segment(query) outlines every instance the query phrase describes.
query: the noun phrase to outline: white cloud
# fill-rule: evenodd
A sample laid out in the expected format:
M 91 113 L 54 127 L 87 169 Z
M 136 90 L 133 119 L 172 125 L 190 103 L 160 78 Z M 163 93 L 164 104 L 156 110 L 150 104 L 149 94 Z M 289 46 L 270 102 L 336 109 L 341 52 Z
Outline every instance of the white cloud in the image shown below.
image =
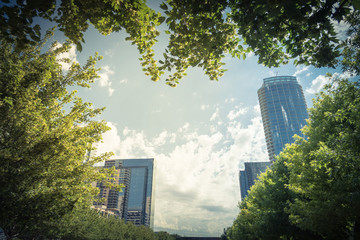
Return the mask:
M 236 100 L 235 99 L 234 97 L 230 98 L 225 99 L 225 103 L 232 103 Z
M 270 70 L 268 75 L 271 76 L 277 76 L 277 72 L 275 72 L 271 70 Z
M 243 108 L 237 107 L 236 108 L 230 111 L 227 116 L 230 121 L 231 121 L 238 117 L 238 116 L 243 115 L 246 113 L 247 113 L 248 109 L 247 107 Z
M 110 80 L 110 75 L 113 75 L 114 73 L 107 64 L 106 66 L 102 67 L 102 68 L 99 74 L 98 74 L 100 78 L 98 80 L 98 85 L 101 87 L 105 87 L 109 90 L 108 91 L 109 96 L 112 96 L 114 89 L 111 87 L 112 83 Z
M 210 118 L 210 121 L 214 121 L 215 119 L 219 117 L 219 106 L 218 108 L 217 106 L 215 111 Z
M 310 88 L 308 88 L 304 91 L 309 94 L 315 94 L 319 92 L 320 92 L 323 87 L 323 86 L 329 82 L 328 78 L 324 75 L 318 75 L 312 82 Z
M 257 107 L 251 109 L 256 116 L 248 126 L 243 126 L 240 122 L 232 121 L 223 123 L 225 127 L 219 132 L 214 121 L 211 125 L 213 131 L 202 135 L 188 123 L 173 132 L 163 131 L 151 138 L 147 136 L 143 132 L 125 127 L 122 131 L 111 123 L 112 130 L 104 135 L 104 144 L 99 146 L 103 150 L 115 152 L 117 157 L 124 158 L 155 157 L 157 164 L 156 176 L 155 215 L 155 229 L 164 229 L 170 232 L 174 230 L 191 234 L 196 232 L 211 235 L 220 235 L 223 229 L 231 225 L 238 212 L 237 204 L 240 199 L 238 176 L 239 169 L 243 166 L 243 161 L 263 161 L 267 159 L 263 129 Z M 237 108 L 233 111 L 235 115 L 243 110 Z M 218 107 L 215 113 L 219 114 Z
M 121 84 L 126 84 L 128 81 L 126 78 L 121 80 L 118 82 Z
M 107 124 L 111 129 L 103 134 L 102 137 L 103 137 L 103 141 L 97 144 L 97 150 L 96 152 L 100 154 L 102 153 L 109 152 L 114 152 L 116 156 L 116 151 L 117 151 L 121 141 L 119 136 L 117 127 L 113 124 L 114 123 L 109 122 Z
M 153 110 L 150 112 L 154 114 L 162 112 L 160 109 L 155 109 L 157 110 Z
M 261 115 L 261 111 L 259 103 L 253 107 L 254 112 L 258 115 L 260 116 Z
M 300 68 L 301 67 L 296 67 L 296 71 L 293 76 L 297 76 L 307 71 L 309 71 L 307 70 L 311 67 L 307 66 L 303 66 Z
M 254 56 L 255 55 L 253 51 L 252 51 L 248 53 L 246 53 L 246 57 L 249 58 Z
M 113 55 L 113 50 L 111 49 L 106 49 L 108 50 L 104 50 L 106 51 L 104 52 L 106 56 L 112 57 Z
M 334 29 L 337 34 L 337 38 L 342 39 L 340 40 L 345 40 L 347 38 L 346 33 L 346 32 L 349 28 L 350 27 L 349 23 L 342 21 L 338 22 L 336 21 L 332 21 L 334 28 Z
M 58 60 L 62 67 L 62 70 L 67 71 L 68 71 L 73 63 L 78 63 L 78 62 L 76 58 L 77 57 L 76 52 L 76 46 L 73 44 L 71 44 L 70 49 L 66 52 L 60 54 L 55 58 Z M 55 48 L 56 49 L 62 46 L 62 44 L 60 43 L 56 43 Z M 69 62 L 64 62 L 65 58 L 69 60 Z
M 161 132 L 158 136 L 153 139 L 152 144 L 152 145 L 156 147 L 159 146 L 164 145 L 166 142 L 166 140 L 168 136 L 169 135 L 167 131 L 162 131 L 164 132 Z
M 320 92 L 326 84 L 330 83 L 332 78 L 343 78 L 348 79 L 352 77 L 350 73 L 348 72 L 344 72 L 346 73 L 333 73 L 331 77 L 327 77 L 326 75 L 320 75 L 315 78 L 312 82 L 311 86 L 304 91 L 308 94 L 315 94 Z
M 200 109 L 203 110 L 207 109 L 211 106 L 207 104 L 208 105 L 204 105 L 204 104 L 200 106 Z
M 337 77 L 345 79 L 348 79 L 353 78 L 352 74 L 350 72 L 346 72 L 339 74 L 340 73 L 335 73 L 334 72 L 333 77 Z

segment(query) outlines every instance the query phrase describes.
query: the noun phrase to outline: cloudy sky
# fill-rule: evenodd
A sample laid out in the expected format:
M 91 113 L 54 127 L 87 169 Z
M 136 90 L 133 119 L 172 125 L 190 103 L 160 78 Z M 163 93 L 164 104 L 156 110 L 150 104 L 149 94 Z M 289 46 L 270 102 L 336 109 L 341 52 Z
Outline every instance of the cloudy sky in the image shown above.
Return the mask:
M 113 151 L 116 158 L 155 158 L 157 163 L 155 185 L 155 231 L 161 230 L 188 236 L 219 236 L 225 228 L 230 226 L 239 212 L 238 205 L 240 197 L 238 174 L 244 162 L 268 160 L 257 94 L 264 78 L 279 75 L 291 75 L 296 76 L 304 91 L 308 106 L 312 105 L 311 100 L 326 81 L 325 72 L 337 72 L 332 69 L 316 69 L 312 67 L 286 65 L 279 68 L 267 68 L 257 64 L 257 57 L 249 54 L 245 61 L 227 58 L 225 66 L 228 70 L 218 82 L 209 80 L 199 68 L 189 70 L 187 77 L 181 81 L 178 87 L 174 88 L 165 85 L 164 80 L 154 83 L 142 72 L 136 47 L 125 41 L 126 33 L 120 33 L 102 36 L 91 28 L 85 35 L 86 42 L 81 53 L 71 50 L 68 57 L 83 64 L 89 56 L 97 52 L 105 58 L 96 65 L 102 68 L 99 79 L 88 89 L 79 89 L 79 95 L 85 100 L 93 103 L 95 107 L 107 107 L 100 119 L 106 120 L 111 129 L 103 136 L 104 140 L 99 146 L 99 152 Z M 157 54 L 161 55 L 166 40 L 161 38 L 157 47 Z M 54 38 L 61 43 L 66 39 L 58 32 Z

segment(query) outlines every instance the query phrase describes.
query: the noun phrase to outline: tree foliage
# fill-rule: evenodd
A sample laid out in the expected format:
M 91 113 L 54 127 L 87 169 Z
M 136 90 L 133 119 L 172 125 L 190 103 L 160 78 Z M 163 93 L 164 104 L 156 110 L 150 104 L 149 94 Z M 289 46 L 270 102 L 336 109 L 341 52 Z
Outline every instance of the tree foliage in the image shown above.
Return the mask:
M 289 203 L 294 201 L 296 194 L 291 190 L 287 188 L 289 181 L 289 171 L 284 161 L 287 155 L 292 153 L 292 149 L 288 148 L 285 152 L 281 153 L 279 160 L 274 163 L 271 168 L 261 175 L 252 187 L 247 197 L 243 200 L 239 206 L 241 210 L 237 218 L 234 222 L 231 228 L 227 230 L 228 239 L 284 239 L 318 239 L 315 234 L 311 233 L 310 231 L 304 230 L 291 223 L 288 212 L 285 210 L 289 207 Z
M 342 57 L 341 63 L 343 71 L 348 72 L 353 75 L 360 75 L 360 64 L 359 66 L 360 60 L 360 11 L 358 11 L 353 13 L 346 17 L 346 19 L 349 24 L 349 28 L 347 31 L 347 38 L 342 42 L 341 47 L 343 48 L 342 53 Z
M 310 109 L 308 124 L 302 131 L 307 138 L 297 137 L 295 144 L 287 145 L 269 170 L 263 174 L 251 189 L 248 196 L 240 206 L 241 211 L 228 233 L 230 239 L 360 239 L 360 233 L 360 137 L 360 117 L 359 113 L 360 105 L 360 86 L 359 81 L 352 82 L 335 78 L 333 84 L 327 86 L 314 102 L 314 107 Z
M 85 160 L 86 151 L 92 148 L 92 143 L 99 141 L 102 133 L 109 129 L 104 122 L 92 120 L 104 109 L 93 108 L 91 103 L 84 102 L 76 96 L 76 90 L 68 92 L 68 87 L 75 86 L 86 87 L 97 78 L 97 70 L 95 66 L 98 56 L 91 57 L 83 67 L 74 62 L 67 73 L 63 73 L 58 57 L 61 53 L 65 53 L 70 47 L 69 42 L 57 48 L 55 43 L 50 50 L 43 52 L 43 46 L 51 33 L 48 33 L 48 37 L 34 46 L 27 44 L 19 51 L 2 37 L 0 44 L 0 157 L 1 164 L 0 173 L 0 225 L 8 236 L 20 236 L 25 233 L 35 236 L 51 221 L 60 219 L 64 214 L 71 212 L 74 207 L 80 205 L 89 206 L 93 196 L 97 194 L 97 189 L 91 186 L 92 182 L 98 180 L 106 180 L 111 172 L 100 172 L 93 167 L 94 163 L 108 159 L 109 153 L 96 158 Z
M 301 227 L 318 233 L 327 239 L 344 239 L 352 234 L 356 235 L 356 239 L 360 239 L 360 134 L 360 117 L 359 113 L 360 105 L 360 85 L 358 81 L 353 83 L 342 80 L 335 80 L 333 86 L 326 86 L 326 92 L 321 93 L 314 104 L 314 108 L 310 109 L 310 120 L 302 132 L 309 137 L 295 147 L 298 154 L 290 156 L 287 160 L 291 175 L 289 188 L 298 193 L 299 197 L 289 206 L 291 221 Z M 321 221 L 325 216 L 326 222 Z
M 91 23 L 102 35 L 107 35 L 113 32 L 117 32 L 123 29 L 129 34 L 128 40 L 137 45 L 139 51 L 142 56 L 142 64 L 146 72 L 151 75 L 152 80 L 157 81 L 160 75 L 160 71 L 155 64 L 153 46 L 159 33 L 156 28 L 164 19 L 161 14 L 148 7 L 144 0 L 78 0 L 74 1 L 70 0 L 66 0 L 60 1 L 60 5 L 56 5 L 56 0 L 42 0 L 38 1 L 17 1 L 16 4 L 12 4 L 7 1 L 3 1 L 4 5 L 0 11 L 1 34 L 5 36 L 8 41 L 15 41 L 17 47 L 22 48 L 23 45 L 37 42 L 40 39 L 41 31 L 40 25 L 35 23 L 34 18 L 39 17 L 54 22 L 70 41 L 76 44 L 79 51 L 85 41 L 84 37 L 84 33 Z
M 222 67 L 224 63 L 223 59 L 227 53 L 234 57 L 246 59 L 246 53 L 253 52 L 259 57 L 259 63 L 269 67 L 277 67 L 281 64 L 285 64 L 292 59 L 298 64 L 313 65 L 317 67 L 335 67 L 341 54 L 346 58 L 342 63 L 358 72 L 357 65 L 352 64 L 352 58 L 358 58 L 358 41 L 353 38 L 341 41 L 335 31 L 334 24 L 344 21 L 355 27 L 354 31 L 357 36 L 359 22 L 354 21 L 353 15 L 360 10 L 360 6 L 356 0 L 324 0 L 308 0 L 292 1 L 282 0 L 270 1 L 208 0 L 204 1 L 188 0 L 167 0 L 159 4 L 164 16 L 148 6 L 145 0 L 62 0 L 57 5 L 55 0 L 30 1 L 18 1 L 14 5 L 7 0 L 3 0 L 3 5 L 0 9 L 0 34 L 10 40 L 14 40 L 20 48 L 25 44 L 35 42 L 40 39 L 40 26 L 35 24 L 34 19 L 39 17 L 56 23 L 61 31 L 81 50 L 85 32 L 91 24 L 103 35 L 124 30 L 130 35 L 126 39 L 137 45 L 141 57 L 140 60 L 146 75 L 150 76 L 153 81 L 157 81 L 165 72 L 169 73 L 165 82 L 171 86 L 176 86 L 184 75 L 189 67 L 201 67 L 211 80 L 217 80 L 225 73 Z M 156 60 L 153 48 L 160 33 L 158 29 L 163 22 L 166 26 L 169 37 L 169 43 L 164 52 L 162 59 Z
M 88 208 L 78 208 L 64 216 L 60 221 L 54 223 L 52 224 L 50 234 L 46 237 L 54 239 L 75 240 L 81 240 L 85 239 L 92 240 L 105 240 L 109 239 L 116 240 L 121 240 L 125 239 L 128 240 L 137 239 L 152 240 L 157 239 L 156 235 L 150 228 L 143 226 L 135 226 L 132 222 L 126 223 L 121 219 L 108 215 L 103 216 L 96 210 Z
M 169 233 L 162 231 L 158 232 L 156 234 L 156 239 L 161 240 L 174 240 L 178 239 L 177 237 L 169 234 Z

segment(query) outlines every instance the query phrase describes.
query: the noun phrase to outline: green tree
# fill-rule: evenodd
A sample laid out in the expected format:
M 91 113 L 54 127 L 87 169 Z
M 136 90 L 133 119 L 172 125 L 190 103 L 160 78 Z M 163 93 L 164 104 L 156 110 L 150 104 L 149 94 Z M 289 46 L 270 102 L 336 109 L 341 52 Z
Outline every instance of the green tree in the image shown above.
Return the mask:
M 156 239 L 161 240 L 175 240 L 176 238 L 177 237 L 173 236 L 166 232 L 162 231 L 158 232 L 156 234 Z
M 329 84 L 314 102 L 314 107 L 310 109 L 308 125 L 302 131 L 308 137 L 294 145 L 295 152 L 287 157 L 287 164 L 291 173 L 288 187 L 299 195 L 289 206 L 289 211 L 292 222 L 301 228 L 310 230 L 317 233 L 327 239 L 345 239 L 351 237 L 355 239 L 360 239 L 360 129 L 360 86 L 359 81 L 351 82 L 347 80 L 335 79 L 331 87 Z
M 246 53 L 253 52 L 259 57 L 259 63 L 269 67 L 276 67 L 281 64 L 285 64 L 293 58 L 296 64 L 313 65 L 317 67 L 335 67 L 339 61 L 338 57 L 342 54 L 348 58 L 343 64 L 356 68 L 356 64 L 350 64 L 353 57 L 358 55 L 357 44 L 353 45 L 353 41 L 340 41 L 334 29 L 335 23 L 343 20 L 353 26 L 354 22 L 351 16 L 360 10 L 360 5 L 357 0 L 302 0 L 296 1 L 278 0 L 272 1 L 208 0 L 204 1 L 188 0 L 167 0 L 161 3 L 160 7 L 164 12 L 164 16 L 150 8 L 144 0 L 62 0 L 56 5 L 56 0 L 28 1 L 17 1 L 15 5 L 8 0 L 3 0 L 3 5 L 0 9 L 0 33 L 9 40 L 15 41 L 20 48 L 27 43 L 32 43 L 38 41 L 40 37 L 40 27 L 34 23 L 34 19 L 39 17 L 56 23 L 66 36 L 81 49 L 81 45 L 84 41 L 83 34 L 91 23 L 103 35 L 124 30 L 130 35 L 126 39 L 137 45 L 141 57 L 140 61 L 146 74 L 150 76 L 153 81 L 158 81 L 163 73 L 169 72 L 166 83 L 172 86 L 176 86 L 184 75 L 189 67 L 201 67 L 212 80 L 217 80 L 224 74 L 223 59 L 226 54 L 245 59 Z M 169 34 L 169 43 L 163 54 L 164 58 L 157 61 L 153 49 L 156 39 L 159 34 L 158 28 L 163 21 L 167 27 L 166 33 Z M 355 32 L 359 32 L 357 26 Z M 340 48 L 345 49 L 343 53 Z
M 58 221 L 52 222 L 51 231 L 46 237 L 50 239 L 78 240 L 89 239 L 87 240 L 110 239 L 114 240 L 118 239 L 120 240 L 129 239 L 143 239 L 150 240 L 157 239 L 156 235 L 150 228 L 143 226 L 136 226 L 130 222 L 126 224 L 123 220 L 110 215 L 103 215 L 96 210 L 85 207 L 77 208 L 65 215 Z
M 344 40 L 341 45 L 343 47 L 341 64 L 343 69 L 343 71 L 347 71 L 353 75 L 360 75 L 360 19 L 360 11 L 354 12 L 345 18 L 347 22 L 348 22 L 350 26 L 347 32 L 347 39 Z
M 293 201 L 295 196 L 294 192 L 286 187 L 289 181 L 289 172 L 284 162 L 285 156 L 292 153 L 292 149 L 288 148 L 285 152 L 281 153 L 279 159 L 264 173 L 259 176 L 259 178 L 251 188 L 249 194 L 240 204 L 240 212 L 232 227 L 227 230 L 227 235 L 228 239 L 249 239 L 247 240 L 255 239 L 319 239 L 309 231 L 303 230 L 290 222 L 289 215 L 286 210 L 289 206 L 289 202 Z
M 82 45 L 85 41 L 83 37 L 84 33 L 91 23 L 102 35 L 107 35 L 113 32 L 117 32 L 123 29 L 129 34 L 128 40 L 137 45 L 139 51 L 142 56 L 141 61 L 142 65 L 153 81 L 157 81 L 161 74 L 154 58 L 153 46 L 159 33 L 156 28 L 165 18 L 146 5 L 146 1 L 140 0 L 63 0 L 57 5 L 55 0 L 20 1 L 12 2 L 3 0 L 0 10 L 0 29 L 1 35 L 9 41 L 16 42 L 16 47 L 21 49 L 25 44 L 35 44 L 41 38 L 41 30 L 40 25 L 35 23 L 34 19 L 39 17 L 50 21 L 56 24 L 69 40 L 77 45 L 77 49 L 81 51 Z
M 109 129 L 105 122 L 92 120 L 104 109 L 93 108 L 91 104 L 83 101 L 76 95 L 76 91 L 68 92 L 68 86 L 86 87 L 97 78 L 95 64 L 99 56 L 91 57 L 83 67 L 74 62 L 68 72 L 63 73 L 57 58 L 61 53 L 65 53 L 70 47 L 69 42 L 56 49 L 54 43 L 51 49 L 42 53 L 42 48 L 51 32 L 46 39 L 33 46 L 28 44 L 18 51 L 2 37 L 0 41 L 0 157 L 1 164 L 0 171 L 0 225 L 8 237 L 21 236 L 40 236 L 48 231 L 45 227 L 48 223 L 59 219 L 78 205 L 89 205 L 98 190 L 90 184 L 97 180 L 106 180 L 111 172 L 100 172 L 92 166 L 96 163 L 107 158 L 112 154 L 108 153 L 85 161 L 86 151 L 92 148 L 92 143 L 99 141 L 103 132 Z
M 181 0 L 168 0 L 161 5 L 165 12 L 170 35 L 168 48 L 169 52 L 165 53 L 165 66 L 174 67 L 185 70 L 190 66 L 197 66 L 202 67 L 211 79 L 217 79 L 224 74 L 222 69 L 224 54 L 230 54 L 234 57 L 245 59 L 246 53 L 253 52 L 259 57 L 259 63 L 269 67 L 277 67 L 281 64 L 285 64 L 291 59 L 295 59 L 296 64 L 309 64 L 319 67 L 334 67 L 340 55 L 339 42 L 334 29 L 334 24 L 342 20 L 346 21 L 353 7 L 359 9 L 359 4 L 355 1 L 338 1 L 334 0 L 321 1 L 317 0 L 311 1 L 288 1 L 284 0 L 272 1 L 207 0 L 209 1 Z M 169 78 L 169 81 L 176 84 L 178 80 Z
M 314 102 L 314 107 L 310 109 L 308 124 L 302 130 L 306 138 L 297 136 L 295 143 L 286 146 L 272 166 L 266 173 L 262 174 L 240 206 L 241 211 L 228 233 L 229 239 L 360 239 L 360 133 L 360 85 L 359 81 L 352 81 L 335 78 L 332 84 L 327 86 Z

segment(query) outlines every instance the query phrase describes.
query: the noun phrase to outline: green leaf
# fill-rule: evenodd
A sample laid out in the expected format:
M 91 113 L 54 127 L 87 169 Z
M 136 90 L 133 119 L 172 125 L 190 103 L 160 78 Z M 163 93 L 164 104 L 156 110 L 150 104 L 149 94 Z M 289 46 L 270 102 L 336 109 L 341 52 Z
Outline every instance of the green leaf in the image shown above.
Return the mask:
M 165 21 L 165 17 L 161 16 L 163 17 L 161 17 L 158 19 L 159 23 L 160 24 L 161 24 Z
M 9 97 L 5 97 L 4 100 L 5 103 L 10 105 L 13 106 L 13 99 Z
M 77 50 L 80 52 L 82 51 L 82 44 L 79 42 L 77 42 L 76 45 Z
M 352 0 L 352 3 L 355 9 L 356 10 L 360 10 L 360 1 L 358 0 Z
M 163 3 L 160 4 L 160 8 L 164 10 L 168 10 L 168 8 L 167 4 L 163 2 Z

